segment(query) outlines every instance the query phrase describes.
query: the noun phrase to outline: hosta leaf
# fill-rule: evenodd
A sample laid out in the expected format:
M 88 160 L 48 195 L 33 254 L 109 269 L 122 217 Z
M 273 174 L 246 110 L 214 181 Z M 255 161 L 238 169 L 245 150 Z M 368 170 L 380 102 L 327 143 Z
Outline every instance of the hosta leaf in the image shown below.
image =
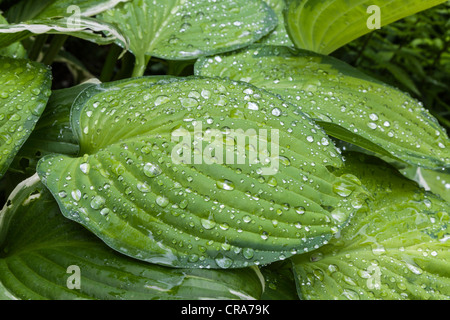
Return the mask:
M 124 2 L 129 0 L 46 0 L 35 1 L 31 0 L 27 0 L 25 1 L 20 1 L 8 10 L 7 15 L 10 22 L 14 23 L 18 23 L 36 19 L 40 19 L 56 17 L 68 17 L 79 14 L 83 16 L 94 16 L 113 7 L 119 3 Z
M 294 46 L 287 32 L 285 26 L 284 20 L 285 0 L 264 0 L 276 14 L 278 20 L 278 24 L 276 28 L 266 36 L 262 38 L 259 42 L 260 43 L 267 45 Z
M 331 0 L 327 1 L 317 0 L 289 0 L 285 17 L 287 30 L 296 47 L 321 53 L 328 54 L 357 38 L 374 30 L 374 20 L 379 20 L 379 27 L 386 25 L 408 16 L 445 2 L 445 0 L 361 0 L 356 2 L 345 0 Z
M 430 193 L 427 193 L 414 182 L 403 177 L 395 170 L 375 159 L 367 156 L 348 155 L 346 165 L 339 173 L 350 172 L 358 177 L 371 193 L 374 200 L 362 207 L 354 216 L 350 224 L 325 246 L 313 252 L 293 258 L 295 272 L 297 276 L 298 292 L 302 299 L 383 299 L 387 300 L 398 299 L 450 299 L 450 231 L 449 222 L 450 204 Z
M 50 89 L 51 85 L 51 75 L 50 70 L 42 65 L 26 60 L 4 57 L 0 57 L 0 176 L 3 176 L 11 162 L 19 150 L 31 133 L 44 109 L 51 93 Z
M 34 35 L 44 34 L 60 34 L 77 37 L 86 40 L 96 43 L 100 45 L 104 45 L 116 42 L 120 43 L 123 47 L 127 48 L 128 44 L 127 40 L 120 31 L 116 29 L 113 25 L 91 18 L 81 16 L 75 20 L 69 17 L 50 19 L 31 20 L 25 23 L 5 25 L 0 25 L 0 48 L 5 47 Z
M 120 4 L 102 14 L 102 18 L 106 21 L 117 25 L 128 37 L 130 44 L 130 51 L 136 56 L 138 69 L 136 75 L 142 75 L 146 64 L 145 60 L 152 56 L 172 60 L 191 60 L 203 55 L 208 55 L 232 50 L 246 46 L 258 40 L 275 28 L 277 21 L 275 14 L 262 0 L 237 0 L 223 1 L 219 3 L 209 0 L 197 0 L 193 1 L 179 0 L 133 0 L 129 2 Z
M 119 254 L 107 246 L 81 226 L 63 217 L 54 198 L 40 182 L 38 176 L 33 176 L 18 185 L 0 214 L 0 257 L 0 299 L 50 299 L 54 300 L 91 299 L 113 300 L 117 299 L 136 300 L 162 299 L 166 300 L 179 299 L 258 299 L 262 291 L 260 274 L 251 268 L 234 270 L 176 269 L 149 264 Z M 75 278 L 77 269 L 79 278 Z
M 80 157 L 74 158 L 62 155 L 49 155 L 40 160 L 37 171 L 60 205 L 65 216 L 82 224 L 118 251 L 146 261 L 179 267 L 197 267 L 226 268 L 268 263 L 321 246 L 346 222 L 354 209 L 352 204 L 365 196 L 357 180 L 351 175 L 335 176 L 327 169 L 342 166 L 338 151 L 317 125 L 275 96 L 250 85 L 218 79 L 192 77 L 165 79 L 153 84 L 123 87 L 119 90 L 89 87 L 73 105 L 72 122 L 80 144 Z
M 12 44 L 7 47 L 3 48 L 0 49 L 0 56 L 5 56 L 13 58 L 26 58 L 27 54 L 25 49 L 21 43 L 17 42 Z M 0 14 L 0 24 L 8 24 L 7 20 Z
M 424 168 L 410 166 L 406 168 L 401 169 L 400 172 L 409 178 L 415 181 L 422 187 L 426 190 L 440 196 L 447 201 L 450 202 L 450 169 L 436 170 L 422 169 Z
M 53 91 L 46 107 L 33 132 L 18 153 L 11 165 L 9 169 L 21 172 L 34 174 L 36 165 L 39 159 L 48 154 L 57 153 L 76 156 L 79 150 L 78 143 L 71 128 L 70 121 L 70 110 L 73 102 L 80 92 L 88 87 L 93 85 L 93 83 L 86 83 L 70 88 L 57 90 Z
M 293 50 L 285 47 L 253 46 L 235 53 L 225 54 L 207 58 L 200 58 L 195 67 L 197 75 L 226 77 L 235 80 L 246 81 L 277 94 L 313 118 L 323 127 L 327 134 L 383 155 L 388 155 L 414 165 L 431 168 L 450 166 L 450 141 L 445 131 L 420 103 L 406 94 L 366 75 L 337 59 L 303 50 Z

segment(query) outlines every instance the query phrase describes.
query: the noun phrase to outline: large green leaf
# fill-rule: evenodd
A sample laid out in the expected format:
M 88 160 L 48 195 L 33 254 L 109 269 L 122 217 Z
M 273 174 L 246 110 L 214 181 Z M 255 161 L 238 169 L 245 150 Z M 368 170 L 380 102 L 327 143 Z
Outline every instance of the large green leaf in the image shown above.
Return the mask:
M 138 300 L 162 299 L 166 300 L 179 299 L 187 300 L 198 299 L 258 299 L 262 293 L 261 275 L 256 269 L 250 268 L 231 270 L 174 269 L 150 264 L 129 258 L 114 251 L 81 226 L 63 217 L 54 198 L 42 184 L 37 176 L 33 176 L 17 186 L 8 200 L 8 204 L 0 212 L 0 299 L 29 299 L 33 300 L 44 299 L 60 300 L 83 299 L 98 299 L 111 300 L 115 299 Z M 78 287 L 73 288 L 75 272 L 76 268 L 79 272 Z
M 248 82 L 277 94 L 313 118 L 323 127 L 327 134 L 383 155 L 387 155 L 417 166 L 433 168 L 450 166 L 450 141 L 445 131 L 423 106 L 409 95 L 368 76 L 337 59 L 307 51 L 273 46 L 253 46 L 238 52 L 199 59 L 195 65 L 196 74 L 206 76 L 218 76 Z
M 324 54 L 328 54 L 357 38 L 374 30 L 371 26 L 373 19 L 379 18 L 380 27 L 391 23 L 408 16 L 445 2 L 446 0 L 362 0 L 355 1 L 342 0 L 288 0 L 287 8 L 285 16 L 287 30 L 296 47 L 313 51 Z
M 277 26 L 276 14 L 261 0 L 233 0 L 216 3 L 210 0 L 197 0 L 193 1 L 179 0 L 133 0 L 129 2 L 120 4 L 102 14 L 102 18 L 106 21 L 117 25 L 129 39 L 131 52 L 136 56 L 137 62 L 134 76 L 143 75 L 149 57 L 153 56 L 170 60 L 187 60 L 194 59 L 200 56 L 229 51 L 246 46 L 258 40 Z
M 127 38 L 124 37 L 120 31 L 110 24 L 96 19 L 81 16 L 76 20 L 69 17 L 50 19 L 46 19 L 30 20 L 25 23 L 5 25 L 0 25 L 0 48 L 6 47 L 14 43 L 25 39 L 34 35 L 47 34 L 55 34 L 66 35 L 76 37 L 96 43 L 100 45 L 105 45 L 115 42 L 120 43 L 122 47 L 127 48 L 128 46 Z
M 348 154 L 345 168 L 338 173 L 350 172 L 356 175 L 372 194 L 373 200 L 363 207 L 354 216 L 350 224 L 325 246 L 313 252 L 293 258 L 294 268 L 297 278 L 298 291 L 301 298 L 306 299 L 383 299 L 387 300 L 398 299 L 450 299 L 450 228 L 449 223 L 450 204 L 433 195 L 424 191 L 414 182 L 403 177 L 395 170 L 377 159 L 366 156 Z
M 49 69 L 40 64 L 26 60 L 4 57 L 0 57 L 0 176 L 3 176 L 11 162 L 34 128 L 46 105 L 51 93 L 50 89 L 52 77 Z
M 194 267 L 229 268 L 268 263 L 319 247 L 344 225 L 364 194 L 357 179 L 350 175 L 335 177 L 328 168 L 343 166 L 338 150 L 316 124 L 275 96 L 250 85 L 219 79 L 191 77 L 166 79 L 153 84 L 140 81 L 138 86 L 122 86 L 118 91 L 113 84 L 89 88 L 79 96 L 72 109 L 72 124 L 80 144 L 80 157 L 74 158 L 62 155 L 49 155 L 39 161 L 37 171 L 60 205 L 65 216 L 84 225 L 118 251 L 146 261 L 179 267 Z

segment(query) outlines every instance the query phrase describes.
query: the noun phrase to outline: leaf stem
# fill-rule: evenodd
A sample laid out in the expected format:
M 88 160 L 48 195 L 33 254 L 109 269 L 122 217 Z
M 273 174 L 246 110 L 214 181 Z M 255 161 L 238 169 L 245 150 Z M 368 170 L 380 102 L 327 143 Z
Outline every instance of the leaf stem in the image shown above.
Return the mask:
M 133 70 L 132 77 L 140 77 L 144 75 L 146 69 L 149 62 L 151 58 L 151 56 L 143 55 L 138 55 L 140 56 L 136 56 L 135 65 Z
M 48 65 L 51 65 L 62 47 L 67 39 L 69 35 L 55 35 L 51 41 L 50 46 L 41 62 Z
M 113 43 L 110 48 L 104 64 L 103 68 L 101 72 L 100 79 L 101 82 L 105 82 L 110 81 L 113 75 L 115 66 L 118 59 L 122 50 L 123 49 Z
M 28 57 L 30 60 L 37 61 L 37 60 L 39 57 L 39 55 L 44 45 L 48 38 L 48 34 L 37 35 L 36 37 L 28 55 Z

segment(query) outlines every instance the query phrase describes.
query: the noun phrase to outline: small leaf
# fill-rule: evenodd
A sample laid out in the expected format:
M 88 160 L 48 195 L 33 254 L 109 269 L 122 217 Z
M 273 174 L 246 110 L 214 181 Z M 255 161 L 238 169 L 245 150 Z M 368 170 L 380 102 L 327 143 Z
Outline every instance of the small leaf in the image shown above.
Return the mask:
M 26 60 L 0 57 L 0 167 L 0 177 L 4 174 L 17 153 L 26 140 L 30 135 L 38 120 L 44 110 L 51 93 L 50 89 L 51 85 L 51 73 L 49 69 L 40 64 Z
M 179 269 L 168 268 L 142 262 L 119 254 L 107 246 L 82 227 L 62 216 L 55 200 L 35 175 L 18 185 L 10 197 L 8 203 L 0 213 L 0 299 L 55 300 L 92 299 L 113 300 L 117 299 L 132 300 L 164 300 L 231 299 L 260 299 L 262 288 L 259 271 L 252 268 L 233 270 Z
M 379 28 L 401 19 L 445 2 L 445 0 L 361 0 L 356 3 L 346 0 L 331 0 L 327 1 L 317 0 L 289 0 L 285 16 L 287 30 L 296 47 L 324 54 L 328 54 L 332 52 L 353 40 L 378 28 L 376 24 L 372 26 L 374 19 L 379 20 Z
M 197 0 L 193 1 L 179 0 L 152 1 L 148 0 L 133 0 L 126 3 L 118 5 L 102 14 L 102 18 L 109 23 L 116 24 L 128 38 L 130 43 L 130 51 L 136 56 L 139 73 L 134 75 L 142 75 L 146 64 L 145 59 L 152 56 L 170 60 L 190 60 L 205 55 L 234 50 L 248 45 L 258 40 L 275 28 L 277 21 L 275 14 L 263 1 L 255 0 L 233 0 L 214 3 L 208 0 Z
M 112 83 L 109 89 L 90 87 L 76 101 L 72 111 L 72 124 L 80 145 L 80 157 L 74 158 L 62 155 L 49 155 L 39 161 L 37 171 L 60 205 L 65 216 L 84 225 L 109 245 L 124 254 L 153 263 L 178 267 L 234 268 L 273 262 L 321 246 L 346 223 L 352 212 L 351 199 L 364 198 L 364 192 L 351 174 L 336 178 L 328 168 L 342 166 L 339 152 L 319 127 L 301 113 L 295 111 L 277 97 L 250 85 L 225 80 L 192 77 L 188 78 L 169 78 L 153 83 L 131 85 L 132 80 L 118 91 Z
M 294 271 L 297 277 L 298 292 L 301 298 L 314 300 L 331 299 L 358 299 L 365 300 L 378 299 L 391 300 L 395 299 L 446 300 L 450 299 L 450 232 L 449 219 L 450 207 L 448 203 L 430 193 L 425 192 L 413 182 L 403 177 L 394 169 L 386 165 L 376 158 L 355 154 L 346 154 L 346 167 L 338 171 L 339 174 L 350 172 L 358 177 L 374 198 L 366 204 L 360 202 L 361 210 L 354 215 L 350 224 L 325 246 L 315 251 L 293 258 Z
M 217 76 L 251 83 L 255 86 L 269 90 L 296 106 L 315 120 L 331 136 L 357 145 L 363 148 L 418 166 L 430 168 L 450 167 L 450 141 L 445 130 L 421 103 L 400 91 L 368 76 L 340 60 L 308 51 L 272 46 L 253 46 L 237 52 L 199 59 L 195 66 L 195 74 L 206 76 Z

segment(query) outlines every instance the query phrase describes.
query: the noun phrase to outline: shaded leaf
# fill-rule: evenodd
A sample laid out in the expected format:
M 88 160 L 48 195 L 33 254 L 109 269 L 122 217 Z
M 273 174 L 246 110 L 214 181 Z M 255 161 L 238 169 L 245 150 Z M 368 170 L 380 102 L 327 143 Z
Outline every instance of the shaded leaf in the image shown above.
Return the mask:
M 117 299 L 134 300 L 148 300 L 161 299 L 165 300 L 228 299 L 258 299 L 262 291 L 260 273 L 251 268 L 232 270 L 178 269 L 168 268 L 150 264 L 129 258 L 118 253 L 108 247 L 81 226 L 63 217 L 54 198 L 40 182 L 36 175 L 18 185 L 9 199 L 9 203 L 0 213 L 0 286 L 0 299 L 29 299 L 33 300 L 48 299 L 56 300 L 93 299 L 113 300 Z M 75 279 L 77 269 L 80 279 Z
M 285 17 L 287 30 L 296 47 L 309 50 L 320 53 L 328 54 L 357 38 L 374 30 L 373 24 L 375 19 L 378 19 L 381 27 L 403 18 L 445 2 L 445 0 L 361 0 L 356 3 L 348 0 L 331 0 L 327 1 L 317 0 L 289 0 L 287 6 Z

